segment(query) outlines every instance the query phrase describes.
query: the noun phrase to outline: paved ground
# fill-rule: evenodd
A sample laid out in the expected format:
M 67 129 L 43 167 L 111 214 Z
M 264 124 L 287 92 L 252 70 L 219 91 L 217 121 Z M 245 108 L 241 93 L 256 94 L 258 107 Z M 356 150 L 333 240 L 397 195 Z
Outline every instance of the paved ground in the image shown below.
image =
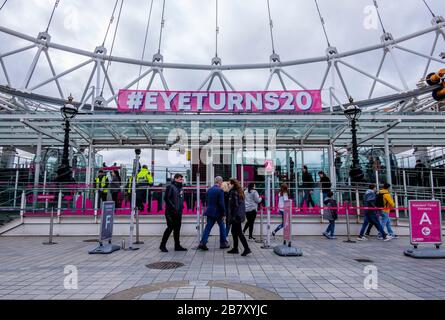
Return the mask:
M 384 243 L 373 238 L 369 241 L 350 244 L 339 240 L 328 240 L 321 237 L 301 237 L 294 243 L 303 250 L 304 256 L 284 258 L 276 256 L 271 249 L 260 249 L 260 244 L 250 242 L 254 254 L 246 258 L 227 254 L 224 250 L 216 249 L 218 238 L 212 237 L 209 244 L 210 251 L 206 252 L 191 250 L 185 253 L 170 252 L 166 254 L 158 252 L 159 237 L 144 237 L 145 243 L 139 251 L 118 251 L 111 255 L 88 255 L 87 251 L 95 245 L 84 242 L 85 238 L 74 237 L 56 238 L 58 244 L 53 246 L 41 245 L 45 238 L 32 237 L 26 238 L 0 237 L 0 299 L 101 299 L 105 298 L 146 299 L 242 299 L 445 299 L 445 265 L 443 260 L 417 260 L 403 256 L 403 250 L 410 247 L 407 237 Z M 366 289 L 364 285 L 365 276 L 364 270 L 367 265 L 375 266 L 377 270 L 378 289 Z M 150 270 L 144 265 L 160 261 L 176 261 L 184 263 L 184 267 L 172 270 Z M 78 289 L 66 289 L 64 284 L 73 285 L 72 265 L 77 269 Z M 196 245 L 193 237 L 183 238 L 183 245 L 190 248 Z M 373 262 L 358 262 L 353 259 L 369 259 Z

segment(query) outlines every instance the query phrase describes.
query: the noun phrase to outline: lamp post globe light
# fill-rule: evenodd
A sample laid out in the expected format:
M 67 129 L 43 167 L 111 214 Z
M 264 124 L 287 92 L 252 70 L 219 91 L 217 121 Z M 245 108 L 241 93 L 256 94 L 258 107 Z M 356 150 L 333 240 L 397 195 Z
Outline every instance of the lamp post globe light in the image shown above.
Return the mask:
M 57 175 L 56 182 L 61 183 L 69 183 L 74 181 L 73 174 L 69 162 L 69 140 L 70 124 L 70 120 L 74 119 L 78 112 L 77 107 L 73 103 L 74 98 L 70 95 L 68 98 L 68 102 L 61 109 L 61 115 L 65 121 L 64 128 L 65 133 L 64 138 L 64 142 L 62 160 L 60 165 L 57 171 Z
M 360 117 L 361 113 L 361 109 L 357 105 L 353 104 L 353 100 L 354 99 L 350 98 L 351 105 L 345 110 L 344 109 L 344 114 L 349 121 L 351 127 L 352 141 L 352 164 L 350 168 L 349 174 L 352 182 L 358 183 L 363 181 L 364 175 L 361 169 L 359 161 L 358 149 L 357 138 L 357 122 Z

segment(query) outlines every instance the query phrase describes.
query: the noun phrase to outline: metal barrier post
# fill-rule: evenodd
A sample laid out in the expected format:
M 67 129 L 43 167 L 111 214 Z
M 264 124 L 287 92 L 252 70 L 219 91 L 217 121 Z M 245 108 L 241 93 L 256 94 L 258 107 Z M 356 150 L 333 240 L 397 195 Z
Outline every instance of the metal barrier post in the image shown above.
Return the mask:
M 47 176 L 47 170 L 44 171 L 43 189 L 43 193 L 44 195 L 48 194 L 46 192 Z M 48 208 L 48 199 L 45 199 L 45 212 Z
M 134 241 L 133 243 L 134 221 L 135 215 L 137 210 L 136 205 L 136 182 L 137 172 L 139 167 L 138 166 L 139 163 L 141 150 L 136 148 L 135 153 L 135 157 L 133 165 L 132 179 L 131 206 L 130 224 L 129 241 L 129 246 L 127 250 L 136 250 L 140 249 L 138 248 L 133 247 Z
M 260 236 L 259 240 L 256 240 L 256 243 L 263 243 L 263 219 L 264 207 L 261 207 L 260 214 Z
M 320 209 L 321 215 L 321 223 L 325 222 L 324 221 L 324 217 L 323 219 L 324 213 L 324 201 L 322 189 L 320 189 L 320 205 L 321 211 Z
M 395 192 L 394 197 L 395 204 L 396 220 L 396 226 L 398 226 L 399 222 L 399 207 L 398 196 L 397 192 Z
M 95 193 L 94 210 L 94 222 L 97 223 L 98 210 L 99 196 L 98 190 L 96 190 Z
M 17 193 L 18 185 L 19 175 L 19 171 L 17 168 L 16 172 L 15 183 L 14 192 L 14 196 L 13 205 L 15 209 L 16 206 Z
M 60 223 L 61 210 L 62 204 L 62 192 L 63 191 L 59 190 L 58 199 L 57 207 L 57 211 L 58 223 Z
M 431 190 L 432 200 L 435 200 L 434 187 L 433 171 L 431 169 L 430 171 L 430 178 Z
M 196 190 L 197 194 L 196 197 L 196 201 L 197 221 L 196 228 L 197 232 L 197 242 L 200 243 L 201 237 L 200 218 L 201 214 L 200 193 L 200 175 L 201 174 L 197 173 L 196 178 L 197 179 L 196 184 Z
M 266 178 L 266 200 L 267 220 L 266 239 L 264 245 L 260 248 L 267 249 L 271 248 L 270 242 L 270 238 L 271 234 L 270 235 L 271 223 L 271 213 L 270 209 L 271 203 L 271 175 L 267 173 Z
M 350 233 L 350 229 L 349 212 L 349 203 L 347 202 L 345 203 L 346 207 L 346 218 L 347 236 L 347 240 L 346 240 L 343 242 L 350 243 L 355 243 L 355 241 L 351 240 Z
M 53 234 L 54 216 L 54 208 L 51 208 L 50 223 L 49 235 L 49 239 L 48 242 L 45 242 L 42 244 L 47 245 L 53 245 L 58 243 L 53 242 Z M 58 209 L 59 211 L 59 208 Z
M 358 188 L 356 188 L 355 193 L 356 200 L 356 204 L 357 210 L 356 208 L 357 218 L 357 223 L 360 224 L 360 214 L 361 212 L 359 208 L 360 208 L 360 203 L 359 192 Z
M 406 173 L 404 169 L 403 171 L 403 179 L 404 195 L 404 206 L 407 207 L 408 205 L 407 188 L 406 177 Z
M 23 190 L 22 193 L 21 198 L 20 213 L 21 219 L 21 223 L 25 222 L 24 221 L 24 216 L 26 205 L 26 197 L 25 190 Z
M 142 241 L 140 241 L 139 224 L 139 210 L 137 207 L 135 211 L 136 225 L 136 241 L 132 244 L 144 244 L 144 242 Z

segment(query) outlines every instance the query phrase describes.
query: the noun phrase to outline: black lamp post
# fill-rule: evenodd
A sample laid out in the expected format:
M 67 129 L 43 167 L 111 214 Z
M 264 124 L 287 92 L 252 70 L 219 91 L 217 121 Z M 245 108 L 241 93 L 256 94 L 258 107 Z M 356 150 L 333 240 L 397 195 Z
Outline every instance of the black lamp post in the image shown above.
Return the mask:
M 352 163 L 349 174 L 352 182 L 357 183 L 363 181 L 364 175 L 361 169 L 359 161 L 358 149 L 357 138 L 357 127 L 356 129 L 357 121 L 361 114 L 361 109 L 357 105 L 351 104 L 344 112 L 345 116 L 346 116 L 350 123 L 352 136 Z M 353 99 L 351 97 L 349 102 L 353 103 Z
M 70 121 L 77 115 L 78 111 L 77 107 L 73 105 L 73 98 L 70 94 L 70 96 L 67 103 L 61 108 L 61 114 L 65 121 L 65 125 L 64 132 L 65 130 L 63 152 L 62 159 L 61 163 L 57 171 L 57 175 L 56 182 L 61 183 L 67 183 L 74 182 L 73 174 L 71 168 L 69 164 L 69 143 Z

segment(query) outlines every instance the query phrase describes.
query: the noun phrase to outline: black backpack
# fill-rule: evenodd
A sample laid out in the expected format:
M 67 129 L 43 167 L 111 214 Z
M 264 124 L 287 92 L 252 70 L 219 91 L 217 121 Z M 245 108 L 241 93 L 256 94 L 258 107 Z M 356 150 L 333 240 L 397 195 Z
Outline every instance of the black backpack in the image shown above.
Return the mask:
M 379 192 L 376 197 L 376 201 L 375 204 L 377 208 L 384 208 L 384 194 L 380 192 Z

